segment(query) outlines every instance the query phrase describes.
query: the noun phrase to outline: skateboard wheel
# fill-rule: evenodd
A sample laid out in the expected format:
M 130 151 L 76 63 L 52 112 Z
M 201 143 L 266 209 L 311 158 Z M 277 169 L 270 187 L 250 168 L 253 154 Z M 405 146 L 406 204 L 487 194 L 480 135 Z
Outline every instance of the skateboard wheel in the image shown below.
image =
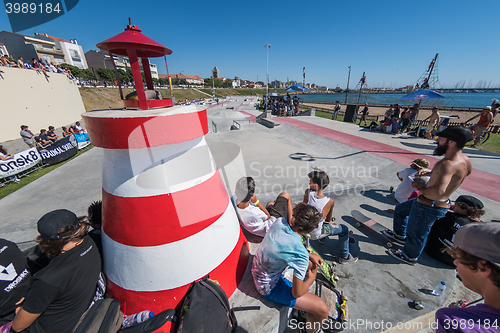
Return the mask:
M 353 232 L 351 229 L 349 232 L 352 236 Z
M 387 245 L 388 247 L 392 248 L 393 244 L 390 242 L 388 242 Z
M 343 301 L 348 301 L 348 297 L 344 295 L 342 295 L 341 298 Z
M 360 227 L 358 226 L 362 225 L 358 222 L 356 222 L 356 226 Z
M 334 281 L 339 281 L 339 277 L 338 276 L 334 276 Z

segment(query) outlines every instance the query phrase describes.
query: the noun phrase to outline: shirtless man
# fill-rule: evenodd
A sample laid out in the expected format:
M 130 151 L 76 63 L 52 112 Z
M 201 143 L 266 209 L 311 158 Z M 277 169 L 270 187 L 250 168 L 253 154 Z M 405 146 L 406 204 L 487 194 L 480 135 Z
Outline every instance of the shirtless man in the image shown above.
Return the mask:
M 435 221 L 443 217 L 450 207 L 450 196 L 462 183 L 467 176 L 472 172 L 472 165 L 468 157 L 463 154 L 462 150 L 466 143 L 472 139 L 472 134 L 469 129 L 457 126 L 449 126 L 442 131 L 437 133 L 437 141 L 438 145 L 433 154 L 437 156 L 445 156 L 434 167 L 431 171 L 420 170 L 415 176 L 431 176 L 427 188 L 421 189 L 417 198 L 402 203 L 396 206 L 395 210 L 393 226 L 394 231 L 388 230 L 386 235 L 404 246 L 403 250 L 389 250 L 389 255 L 410 265 L 415 265 L 426 243 L 431 228 Z
M 437 128 L 440 119 L 440 115 L 438 111 L 437 107 L 433 107 L 431 115 L 423 121 L 429 120 L 429 123 L 427 127 L 426 128 L 425 136 L 428 140 L 429 139 L 433 136 L 432 135 L 431 131 Z

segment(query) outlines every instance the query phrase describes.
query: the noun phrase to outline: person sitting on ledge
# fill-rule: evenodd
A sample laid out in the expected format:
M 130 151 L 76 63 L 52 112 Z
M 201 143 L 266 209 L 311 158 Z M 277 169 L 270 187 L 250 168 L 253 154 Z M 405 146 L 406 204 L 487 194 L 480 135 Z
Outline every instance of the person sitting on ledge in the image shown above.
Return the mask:
M 35 139 L 34 137 L 36 144 L 36 146 L 42 149 L 45 149 L 51 145 L 53 143 L 43 143 L 39 136 L 35 136 Z
M 81 126 L 80 122 L 78 121 L 76 122 L 75 123 L 74 127 L 80 134 L 82 133 L 86 133 L 86 129 L 85 131 Z
M 488 222 L 486 223 L 471 223 L 460 228 L 455 235 L 454 249 L 450 251 L 455 261 L 456 269 L 465 287 L 484 296 L 484 303 L 464 308 L 456 307 L 448 307 L 437 310 L 435 316 L 437 324 L 437 333 L 452 332 L 499 332 L 500 304 L 500 222 Z
M 9 60 L 9 57 L 7 55 L 3 55 L 0 59 L 0 63 L 5 66 L 8 67 L 18 67 L 17 63 L 14 62 Z
M 12 324 L 11 332 L 48 332 L 71 333 L 82 315 L 86 311 L 94 296 L 101 267 L 99 255 L 96 245 L 87 234 L 88 228 L 87 224 L 80 223 L 76 215 L 65 209 L 60 209 L 45 214 L 37 223 L 39 235 L 36 240 L 42 252 L 53 258 L 48 265 L 33 276 L 22 307 L 17 313 Z
M 271 226 L 278 218 L 283 217 L 286 221 L 290 221 L 293 208 L 292 201 L 289 194 L 285 192 L 280 193 L 274 202 L 269 202 L 265 208 L 255 194 L 255 180 L 251 177 L 242 177 L 237 181 L 234 200 L 236 205 L 236 211 L 245 229 L 251 233 L 263 238 Z
M 15 158 L 13 154 L 8 154 L 6 149 L 1 145 L 0 146 L 0 160 L 3 161 L 4 161 Z M 9 176 L 5 177 L 5 178 L 7 182 L 12 181 L 17 183 L 19 181 L 15 175 L 11 176 Z
M 68 130 L 70 134 L 80 134 L 80 130 L 79 130 L 74 126 L 76 125 L 71 125 L 73 126 L 70 126 L 69 130 Z
M 265 298 L 283 305 L 307 312 L 307 322 L 305 327 L 308 332 L 321 332 L 321 326 L 324 320 L 328 318 L 328 308 L 324 301 L 318 296 L 308 292 L 308 289 L 316 279 L 317 269 L 321 264 L 321 259 L 318 254 L 308 253 L 302 242 L 302 237 L 316 228 L 322 216 L 315 207 L 300 202 L 293 210 L 293 215 L 289 223 L 283 218 L 279 218 L 270 228 L 256 252 L 252 264 L 251 272 L 256 289 Z M 293 269 L 293 283 L 284 277 L 284 273 L 287 267 Z
M 24 61 L 22 57 L 19 57 L 17 61 L 18 67 L 21 68 L 26 69 L 26 66 L 24 65 Z
M 49 126 L 48 128 L 47 137 L 53 142 L 57 141 L 60 138 L 55 134 L 54 129 L 55 131 L 54 126 Z
M 63 137 L 66 137 L 71 135 L 72 133 L 71 134 L 67 128 L 63 126 L 62 129 L 62 133 Z
M 41 128 L 39 137 L 42 143 L 47 144 L 51 144 L 55 142 L 49 138 L 47 134 L 47 130 Z
M 334 205 L 335 204 L 334 200 L 326 196 L 323 191 L 329 184 L 329 178 L 326 172 L 319 170 L 314 170 L 308 174 L 309 180 L 309 189 L 306 190 L 303 199 L 303 203 L 315 207 L 321 215 L 321 219 L 316 228 L 310 232 L 311 239 L 316 240 L 323 241 L 326 237 L 338 235 L 339 239 L 338 245 L 339 251 L 339 263 L 343 264 L 346 263 L 356 262 L 358 258 L 351 255 L 349 249 L 349 230 L 347 226 L 343 224 L 339 224 L 331 223 Z
M 454 244 L 454 240 L 456 233 L 461 227 L 474 222 L 480 222 L 480 217 L 485 213 L 483 209 L 484 207 L 483 203 L 478 199 L 469 195 L 461 195 L 456 200 L 454 204 L 450 207 L 451 211 L 447 212 L 445 216 L 435 222 L 431 229 L 424 251 L 432 257 L 452 267 L 456 267 L 453 263 L 454 260 L 446 250 L 452 248 Z

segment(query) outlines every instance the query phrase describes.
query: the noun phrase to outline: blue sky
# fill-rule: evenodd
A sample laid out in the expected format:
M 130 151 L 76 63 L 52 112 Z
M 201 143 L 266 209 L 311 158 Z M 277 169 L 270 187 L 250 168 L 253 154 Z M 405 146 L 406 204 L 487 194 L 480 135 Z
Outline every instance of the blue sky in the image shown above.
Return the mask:
M 210 77 L 212 67 L 217 66 L 224 77 L 266 81 L 266 55 L 265 44 L 272 44 L 269 53 L 269 80 L 302 80 L 302 68 L 306 66 L 306 83 L 346 88 L 348 67 L 352 67 L 350 87 L 355 86 L 365 70 L 369 87 L 397 87 L 414 83 L 423 73 L 436 53 L 439 53 L 438 70 L 441 86 L 450 87 L 461 81 L 476 86 L 480 80 L 485 85 L 500 87 L 500 42 L 498 38 L 500 0 L 460 1 L 406 1 L 381 0 L 355 1 L 299 1 L 295 0 L 283 1 L 212 1 L 194 0 L 180 1 L 80 0 L 75 8 L 59 18 L 34 28 L 19 32 L 31 36 L 36 31 L 66 39 L 76 39 L 85 51 L 96 49 L 95 44 L 123 31 L 128 22 L 128 16 L 149 37 L 174 51 L 167 59 L 170 73 L 180 73 Z M 0 15 L 0 30 L 12 31 L 6 13 L 2 11 Z M 166 73 L 164 62 L 158 58 L 151 60 L 157 64 L 160 73 Z

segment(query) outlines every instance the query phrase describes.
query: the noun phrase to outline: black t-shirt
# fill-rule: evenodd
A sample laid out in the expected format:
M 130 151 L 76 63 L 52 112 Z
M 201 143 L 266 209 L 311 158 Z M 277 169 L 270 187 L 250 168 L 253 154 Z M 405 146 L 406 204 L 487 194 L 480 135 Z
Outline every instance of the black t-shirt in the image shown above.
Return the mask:
M 47 131 L 47 137 L 51 140 L 56 140 L 56 135 L 53 131 L 49 131 L 48 133 Z
M 425 247 L 425 252 L 434 258 L 447 264 L 450 266 L 455 267 L 453 263 L 454 259 L 447 253 L 443 253 L 442 250 L 453 247 L 453 243 L 455 234 L 458 229 L 472 222 L 476 222 L 465 216 L 452 212 L 448 212 L 444 217 L 436 221 L 432 227 L 428 237 L 427 243 Z
M 90 237 L 86 236 L 81 244 L 70 250 L 57 256 L 50 261 L 49 265 L 34 275 L 24 303 L 23 309 L 32 314 L 42 313 L 29 328 L 28 332 L 35 333 L 51 333 L 56 332 L 61 333 L 72 332 L 80 317 L 87 309 L 94 295 L 101 266 L 97 247 Z
M 15 315 L 16 302 L 25 296 L 30 284 L 31 275 L 27 267 L 27 259 L 19 249 L 15 243 L 0 238 L 0 326 L 12 321 Z

